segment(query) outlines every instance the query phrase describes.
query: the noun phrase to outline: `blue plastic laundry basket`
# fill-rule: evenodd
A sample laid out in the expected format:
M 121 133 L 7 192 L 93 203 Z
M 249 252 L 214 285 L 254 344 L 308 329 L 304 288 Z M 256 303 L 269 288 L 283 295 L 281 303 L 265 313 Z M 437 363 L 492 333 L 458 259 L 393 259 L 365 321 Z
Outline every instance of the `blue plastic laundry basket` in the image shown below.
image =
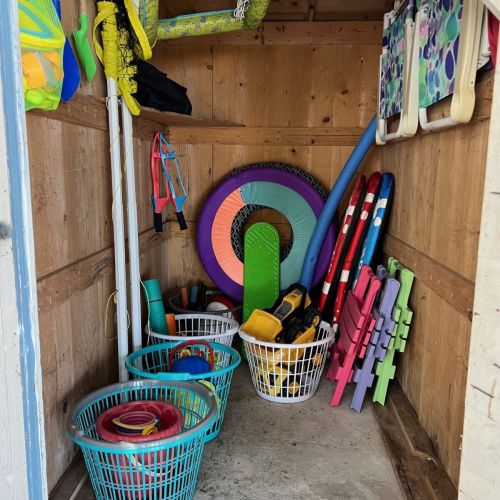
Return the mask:
M 138 380 L 109 386 L 92 393 L 80 401 L 73 410 L 67 424 L 67 431 L 72 440 L 81 447 L 95 494 L 98 500 L 120 499 L 127 500 L 159 499 L 157 500 L 187 500 L 192 498 L 195 488 L 207 430 L 218 413 L 215 394 L 202 384 L 178 381 Z M 102 440 L 96 431 L 96 421 L 104 411 L 121 403 L 140 400 L 161 401 L 173 404 L 178 407 L 183 416 L 183 425 L 180 433 L 164 439 L 138 443 L 113 443 Z
M 169 361 L 170 353 L 175 346 L 179 345 L 179 342 L 169 342 L 161 344 L 157 344 L 138 350 L 127 357 L 125 364 L 126 368 L 137 379 L 181 380 L 199 381 L 205 384 L 216 393 L 219 412 L 213 425 L 208 429 L 206 438 L 207 442 L 213 439 L 219 434 L 224 418 L 233 374 L 235 369 L 241 363 L 241 358 L 238 352 L 229 346 L 214 342 L 209 343 L 214 352 L 215 362 L 214 371 L 193 375 L 189 373 L 178 373 L 170 372 Z M 197 348 L 202 355 L 206 355 L 208 348 L 201 343 Z M 177 359 L 182 355 L 178 351 L 173 358 Z

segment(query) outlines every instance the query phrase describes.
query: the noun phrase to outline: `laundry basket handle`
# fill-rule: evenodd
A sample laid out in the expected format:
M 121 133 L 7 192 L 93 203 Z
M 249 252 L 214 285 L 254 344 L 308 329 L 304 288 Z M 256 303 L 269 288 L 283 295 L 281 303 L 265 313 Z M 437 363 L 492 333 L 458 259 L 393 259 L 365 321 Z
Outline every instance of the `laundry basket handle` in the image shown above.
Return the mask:
M 214 368 L 214 352 L 212 346 L 208 342 L 201 340 L 190 340 L 181 343 L 177 345 L 171 350 L 169 358 L 169 366 L 171 367 L 173 363 L 175 354 L 177 351 L 188 346 L 193 345 L 202 345 L 208 348 L 209 356 L 210 369 L 213 370 Z

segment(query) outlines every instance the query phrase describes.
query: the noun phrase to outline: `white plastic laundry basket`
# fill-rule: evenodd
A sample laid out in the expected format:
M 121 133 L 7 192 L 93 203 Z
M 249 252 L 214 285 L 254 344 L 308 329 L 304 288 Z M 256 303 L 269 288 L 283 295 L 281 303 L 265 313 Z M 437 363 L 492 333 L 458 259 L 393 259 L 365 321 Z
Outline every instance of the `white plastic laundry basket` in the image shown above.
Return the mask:
M 149 332 L 151 342 L 155 344 L 169 342 L 182 341 L 190 338 L 210 342 L 217 342 L 226 345 L 231 346 L 233 339 L 239 328 L 239 323 L 233 319 L 218 315 L 201 313 L 197 314 L 183 314 L 175 315 L 176 329 L 176 336 L 172 335 L 167 335 L 151 331 Z
M 317 389 L 326 360 L 328 348 L 333 341 L 334 335 L 333 329 L 325 322 L 320 323 L 314 342 L 302 344 L 279 344 L 260 341 L 249 335 L 240 328 L 239 335 L 244 342 L 252 379 L 255 388 L 258 394 L 266 400 L 283 403 L 294 403 L 304 401 L 312 397 Z

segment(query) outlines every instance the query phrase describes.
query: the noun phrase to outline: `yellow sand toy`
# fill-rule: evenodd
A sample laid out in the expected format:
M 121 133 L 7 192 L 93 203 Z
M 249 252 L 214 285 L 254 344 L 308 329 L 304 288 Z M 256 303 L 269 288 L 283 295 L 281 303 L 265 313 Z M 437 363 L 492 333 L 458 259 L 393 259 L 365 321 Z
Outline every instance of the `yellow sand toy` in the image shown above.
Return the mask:
M 271 308 L 271 312 L 260 310 L 254 310 L 246 323 L 242 326 L 242 330 L 259 341 L 272 344 L 306 344 L 313 341 L 321 318 L 319 312 L 310 306 L 311 301 L 305 289 L 299 285 L 292 285 L 289 292 Z M 279 363 L 293 365 L 303 358 L 305 348 L 292 348 L 288 346 L 263 346 L 252 344 L 247 346 L 261 362 L 266 370 Z
M 284 326 L 294 313 L 301 312 L 310 305 L 311 301 L 305 288 L 300 285 L 292 285 L 289 292 L 283 298 L 278 300 L 273 306 L 270 312 L 262 310 L 254 310 L 247 321 L 243 326 L 243 330 L 257 339 L 261 341 L 279 343 L 283 341 L 285 333 Z
M 300 389 L 300 380 L 296 380 L 296 376 L 287 369 L 279 365 L 266 369 L 262 365 L 257 368 L 257 378 L 260 390 L 271 396 L 275 397 L 280 396 L 284 397 L 296 395 Z

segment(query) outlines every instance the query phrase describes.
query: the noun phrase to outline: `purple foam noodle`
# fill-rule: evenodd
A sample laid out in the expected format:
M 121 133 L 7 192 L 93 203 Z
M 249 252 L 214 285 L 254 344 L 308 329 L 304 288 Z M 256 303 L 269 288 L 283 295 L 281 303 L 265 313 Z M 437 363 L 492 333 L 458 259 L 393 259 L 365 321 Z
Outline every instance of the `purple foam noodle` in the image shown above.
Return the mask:
M 387 344 L 384 348 L 384 343 L 388 344 L 395 327 L 395 323 L 392 317 L 392 312 L 400 287 L 400 283 L 396 279 L 389 277 L 387 273 L 379 273 L 379 269 L 377 269 L 377 277 L 385 280 L 384 286 L 380 297 L 379 306 L 374 307 L 373 314 L 376 321 L 375 327 L 371 336 L 369 345 L 366 351 L 362 366 L 356 368 L 353 379 L 356 384 L 350 407 L 357 412 L 361 411 L 364 399 L 368 388 L 372 386 L 374 381 L 375 376 L 373 369 L 376 360 L 383 360 L 387 351 Z

